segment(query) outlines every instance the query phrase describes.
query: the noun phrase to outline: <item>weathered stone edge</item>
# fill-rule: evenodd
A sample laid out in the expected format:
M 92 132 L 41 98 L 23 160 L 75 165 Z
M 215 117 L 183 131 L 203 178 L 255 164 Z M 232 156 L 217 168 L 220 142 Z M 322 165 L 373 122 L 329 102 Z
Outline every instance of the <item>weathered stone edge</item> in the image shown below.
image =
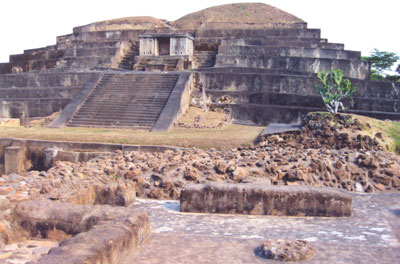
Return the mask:
M 33 236 L 45 238 L 52 230 L 58 230 L 68 235 L 74 235 L 73 237 L 66 239 L 60 243 L 59 247 L 52 248 L 47 255 L 40 259 L 36 264 L 65 264 L 76 263 L 95 264 L 99 263 L 108 264 L 120 264 L 129 263 L 141 245 L 150 235 L 150 227 L 149 218 L 146 212 L 130 211 L 118 207 L 102 206 L 86 206 L 55 202 L 44 200 L 21 202 L 14 210 L 14 216 L 19 224 L 29 233 Z
M 180 117 L 184 113 L 186 109 L 189 105 L 190 98 L 191 74 L 190 72 L 181 72 L 173 90 L 170 95 L 166 104 L 151 131 L 167 131 L 173 127 L 174 121 Z
M 345 192 L 331 188 L 318 188 L 307 186 L 272 186 L 248 184 L 226 184 L 211 183 L 207 184 L 187 184 L 182 190 L 180 198 L 181 212 L 216 213 L 227 213 L 261 215 L 294 216 L 318 216 L 333 217 L 351 216 L 352 210 L 352 199 L 351 195 Z

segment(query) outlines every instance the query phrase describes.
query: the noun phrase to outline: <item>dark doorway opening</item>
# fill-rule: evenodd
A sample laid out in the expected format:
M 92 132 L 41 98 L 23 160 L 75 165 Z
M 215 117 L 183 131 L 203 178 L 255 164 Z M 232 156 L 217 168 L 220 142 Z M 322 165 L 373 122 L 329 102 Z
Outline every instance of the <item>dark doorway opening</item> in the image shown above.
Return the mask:
M 170 38 L 159 38 L 157 39 L 158 43 L 159 54 L 160 56 L 165 55 L 170 55 Z

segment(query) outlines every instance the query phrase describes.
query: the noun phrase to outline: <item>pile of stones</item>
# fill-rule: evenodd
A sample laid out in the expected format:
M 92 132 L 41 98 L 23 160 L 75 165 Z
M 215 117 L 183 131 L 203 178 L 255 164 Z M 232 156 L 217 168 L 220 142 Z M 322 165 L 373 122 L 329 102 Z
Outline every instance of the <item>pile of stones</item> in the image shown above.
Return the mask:
M 372 128 L 368 123 L 363 123 L 349 115 L 340 114 L 336 115 L 332 115 L 316 113 L 312 113 L 307 115 L 303 121 L 303 127 L 300 132 L 286 133 L 272 135 L 263 137 L 262 140 L 263 144 L 268 145 L 273 145 L 283 147 L 289 146 L 299 149 L 307 149 L 311 148 L 316 149 L 324 147 L 331 149 L 343 149 L 345 148 L 359 150 L 359 149 L 370 150 L 382 150 L 388 147 L 380 144 L 379 140 L 382 139 L 382 133 L 379 132 L 375 134 L 373 138 L 367 135 L 362 135 L 358 132 Z
M 319 187 L 331 187 L 355 192 L 400 191 L 400 156 L 382 151 L 373 139 L 361 141 L 356 139 L 336 141 L 337 138 L 344 139 L 340 132 L 331 130 L 332 137 L 326 136 L 326 127 L 322 126 L 311 117 L 299 135 L 275 135 L 267 137 L 258 145 L 227 150 L 215 150 L 185 149 L 169 150 L 162 153 L 130 152 L 118 151 L 98 157 L 83 163 L 58 162 L 46 172 L 32 171 L 22 175 L 14 174 L 0 176 L 0 246 L 19 240 L 19 234 L 13 226 L 13 208 L 21 201 L 43 198 L 48 200 L 86 205 L 106 204 L 110 205 L 128 206 L 137 197 L 160 199 L 179 199 L 182 188 L 189 183 L 247 183 L 280 186 L 289 185 L 305 185 Z M 359 125 L 353 121 L 352 126 L 356 129 Z M 349 123 L 344 121 L 343 126 Z M 332 138 L 334 143 L 330 144 Z

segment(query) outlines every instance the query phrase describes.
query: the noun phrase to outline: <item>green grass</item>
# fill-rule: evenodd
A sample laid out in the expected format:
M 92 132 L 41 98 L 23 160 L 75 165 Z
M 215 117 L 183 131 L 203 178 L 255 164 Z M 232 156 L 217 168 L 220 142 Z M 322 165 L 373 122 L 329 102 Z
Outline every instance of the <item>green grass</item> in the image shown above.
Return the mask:
M 394 139 L 395 149 L 396 153 L 400 155 L 400 122 L 393 122 L 391 125 L 386 128 L 385 129 L 389 136 Z

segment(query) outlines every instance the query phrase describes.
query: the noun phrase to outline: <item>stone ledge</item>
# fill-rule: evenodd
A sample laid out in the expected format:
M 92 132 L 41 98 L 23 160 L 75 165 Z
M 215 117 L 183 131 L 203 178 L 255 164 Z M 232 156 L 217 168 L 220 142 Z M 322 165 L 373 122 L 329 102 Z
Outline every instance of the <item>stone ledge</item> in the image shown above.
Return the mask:
M 286 186 L 282 187 L 262 185 L 244 184 L 213 184 L 189 184 L 184 187 L 181 193 L 180 200 L 180 211 L 185 212 L 212 213 L 239 214 L 264 215 L 289 216 L 315 216 L 334 217 L 351 216 L 352 210 L 352 197 L 348 194 L 344 192 L 329 188 L 316 188 L 305 186 Z
M 14 210 L 14 218 L 30 236 L 63 240 L 58 247 L 51 249 L 48 254 L 40 259 L 36 264 L 52 264 L 83 263 L 87 264 L 96 263 L 105 263 L 109 264 L 114 263 L 129 263 L 140 246 L 150 235 L 150 226 L 148 216 L 146 212 L 140 212 L 131 208 L 118 208 L 107 206 L 87 206 L 56 202 L 45 200 L 37 200 L 35 201 L 21 202 Z

